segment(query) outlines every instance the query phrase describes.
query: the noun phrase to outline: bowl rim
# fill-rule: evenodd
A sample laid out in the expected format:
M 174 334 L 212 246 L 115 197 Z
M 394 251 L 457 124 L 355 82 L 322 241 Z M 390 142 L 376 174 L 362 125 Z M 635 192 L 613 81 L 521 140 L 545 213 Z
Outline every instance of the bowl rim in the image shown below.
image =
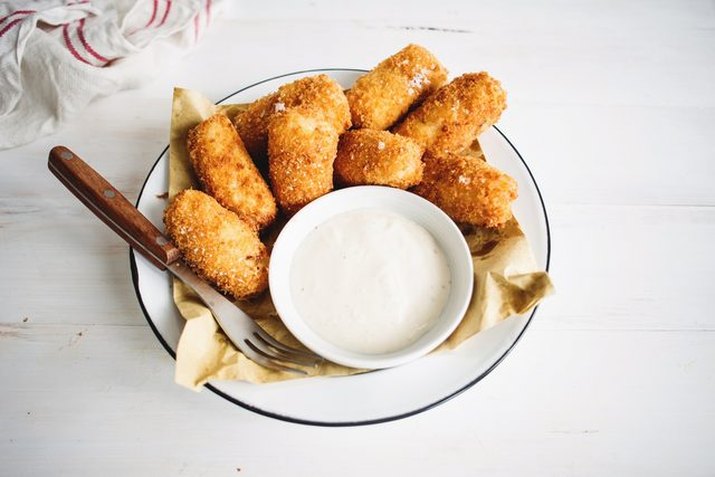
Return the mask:
M 474 280 L 472 256 L 465 238 L 453 220 L 437 206 L 412 192 L 380 185 L 359 185 L 332 191 L 306 205 L 291 218 L 280 232 L 273 246 L 269 267 L 269 292 L 280 319 L 297 340 L 317 354 L 335 363 L 359 369 L 381 369 L 401 365 L 424 356 L 444 342 L 460 324 L 472 300 Z M 416 340 L 401 349 L 385 353 L 362 353 L 344 349 L 332 343 L 315 332 L 295 308 L 290 287 L 290 274 L 292 258 L 312 228 L 340 215 L 354 211 L 375 209 L 391 212 L 417 223 L 431 235 L 442 251 L 449 265 L 452 284 L 449 294 L 440 314 L 429 329 Z M 420 216 L 431 219 L 419 220 Z

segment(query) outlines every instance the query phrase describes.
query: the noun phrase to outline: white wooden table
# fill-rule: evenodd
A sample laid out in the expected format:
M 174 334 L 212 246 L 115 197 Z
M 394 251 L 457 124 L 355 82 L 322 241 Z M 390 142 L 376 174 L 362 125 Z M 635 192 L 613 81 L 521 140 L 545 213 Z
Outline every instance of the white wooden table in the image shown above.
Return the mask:
M 262 2 L 238 2 L 185 59 L 148 86 L 102 99 L 56 134 L 0 155 L 0 475 L 447 475 L 666 475 L 715 476 L 715 313 L 709 303 L 715 292 L 715 9 L 711 1 L 667 2 L 505 2 L 412 1 L 401 6 L 373 0 L 355 3 L 323 0 L 269 6 Z M 150 167 L 166 143 L 172 86 L 196 88 L 216 100 L 244 85 L 284 72 L 321 67 L 368 67 L 410 41 L 432 49 L 453 74 L 484 69 L 501 79 L 509 92 L 509 107 L 499 125 L 526 158 L 542 189 L 553 228 L 552 273 L 558 292 L 544 303 L 520 344 L 494 372 L 469 391 L 430 411 L 401 421 L 359 428 L 320 428 L 286 423 L 253 414 L 207 392 L 193 393 L 173 384 L 173 361 L 150 331 L 137 304 L 129 274 L 127 247 L 83 208 L 46 170 L 46 155 L 53 144 L 71 145 L 133 201 Z

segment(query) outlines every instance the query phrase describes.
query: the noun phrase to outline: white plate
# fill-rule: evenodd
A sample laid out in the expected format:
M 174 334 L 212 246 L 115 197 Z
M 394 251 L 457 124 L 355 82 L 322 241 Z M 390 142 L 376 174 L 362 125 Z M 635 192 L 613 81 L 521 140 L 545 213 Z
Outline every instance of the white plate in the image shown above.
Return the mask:
M 286 421 L 325 426 L 344 426 L 370 424 L 400 419 L 429 409 L 451 398 L 474 385 L 495 368 L 516 343 L 535 314 L 534 310 L 529 315 L 515 316 L 471 338 L 454 350 L 432 354 L 402 366 L 348 377 L 314 378 L 259 385 L 242 382 L 210 382 L 206 387 L 231 402 L 261 414 Z M 514 213 L 530 241 L 539 266 L 548 270 L 550 250 L 550 235 L 546 211 L 537 185 L 526 163 L 503 133 L 494 126 L 480 136 L 480 142 L 490 162 L 516 179 L 519 185 L 519 197 L 514 206 Z M 146 259 L 130 251 L 130 264 L 137 297 L 148 322 L 165 349 L 174 357 L 184 320 L 174 306 L 169 276 L 153 267 Z M 224 98 L 221 102 L 247 103 L 275 90 L 281 85 L 302 77 L 325 73 L 337 80 L 344 87 L 348 88 L 363 71 L 352 69 L 321 69 L 291 73 L 268 79 L 244 88 Z M 161 229 L 165 200 L 158 197 L 168 190 L 168 146 L 153 166 L 140 193 L 137 205 L 140 211 Z

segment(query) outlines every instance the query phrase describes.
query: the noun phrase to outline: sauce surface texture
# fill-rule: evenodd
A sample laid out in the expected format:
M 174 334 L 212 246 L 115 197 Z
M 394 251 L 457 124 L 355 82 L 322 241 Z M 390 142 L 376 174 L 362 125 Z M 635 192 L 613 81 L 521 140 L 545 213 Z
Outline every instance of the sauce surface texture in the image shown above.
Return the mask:
M 450 270 L 443 252 L 431 234 L 418 224 L 396 213 L 378 209 L 366 209 L 340 214 L 317 226 L 297 248 L 290 270 L 291 292 L 297 311 L 315 333 L 333 344 L 350 351 L 374 354 L 396 351 L 410 345 L 427 331 L 439 316 L 447 300 L 450 288 Z

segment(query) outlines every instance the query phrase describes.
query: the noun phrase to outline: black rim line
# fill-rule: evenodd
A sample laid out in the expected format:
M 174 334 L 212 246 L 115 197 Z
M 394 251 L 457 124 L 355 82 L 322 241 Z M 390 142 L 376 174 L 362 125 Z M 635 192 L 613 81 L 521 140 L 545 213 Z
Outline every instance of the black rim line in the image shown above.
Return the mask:
M 412 411 L 392 416 L 362 421 L 327 422 L 299 419 L 267 411 L 243 402 L 225 393 L 207 382 L 204 386 L 217 395 L 238 406 L 264 416 L 292 423 L 322 427 L 351 427 L 378 424 L 403 419 L 427 411 L 440 405 L 465 392 L 487 376 L 497 367 L 512 350 L 519 341 L 529 326 L 538 308 L 538 304 L 529 316 L 526 323 L 514 341 L 494 363 L 477 377 L 465 385 L 448 395 L 432 403 Z M 132 281 L 136 296 L 143 314 L 151 329 L 161 344 L 175 361 L 176 354 L 163 337 L 152 320 L 146 308 L 139 290 L 138 275 L 134 250 L 129 247 L 130 266 Z M 547 244 L 547 253 L 545 271 L 549 271 L 551 252 L 551 234 L 547 211 L 542 194 L 531 170 L 516 147 L 498 127 L 492 126 L 515 152 L 526 169 L 536 189 L 543 211 L 546 230 Z M 351 68 L 322 68 L 302 70 L 284 74 L 265 79 L 242 88 L 216 102 L 219 105 L 237 94 L 261 84 L 285 77 L 306 73 L 332 71 L 367 72 L 367 70 Z M 157 165 L 168 149 L 168 144 L 155 161 L 145 179 L 140 190 L 135 206 L 138 208 L 147 183 Z

